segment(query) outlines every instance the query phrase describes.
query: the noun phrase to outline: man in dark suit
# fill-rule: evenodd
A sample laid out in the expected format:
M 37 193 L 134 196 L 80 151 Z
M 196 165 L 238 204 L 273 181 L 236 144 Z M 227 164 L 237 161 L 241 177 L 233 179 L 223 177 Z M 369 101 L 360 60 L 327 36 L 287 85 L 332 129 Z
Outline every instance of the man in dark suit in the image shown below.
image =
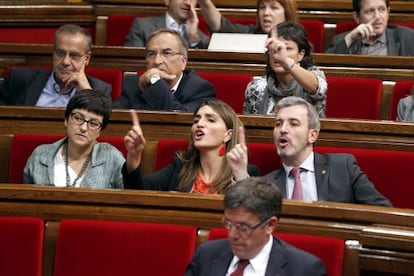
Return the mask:
M 353 155 L 343 153 L 321 154 L 314 152 L 313 146 L 317 139 L 320 129 L 319 115 L 313 106 L 301 98 L 291 96 L 282 99 L 276 104 L 275 111 L 276 120 L 273 135 L 274 142 L 278 153 L 282 160 L 283 167 L 264 176 L 269 180 L 276 183 L 284 197 L 312 201 L 316 200 L 366 204 L 386 206 L 391 206 L 391 202 L 378 192 L 364 173 L 360 169 Z M 299 171 L 299 181 L 295 180 L 293 173 Z
M 272 183 L 264 178 L 252 177 L 241 181 L 231 186 L 224 196 L 224 216 L 222 220 L 224 226 L 228 231 L 228 239 L 208 241 L 200 245 L 187 268 L 185 276 L 199 276 L 232 275 L 243 263 L 247 264 L 244 268 L 245 275 L 261 275 L 270 276 L 277 275 L 281 276 L 296 275 L 326 275 L 325 267 L 321 260 L 312 255 L 294 247 L 272 235 L 278 225 L 282 206 L 282 197 L 278 188 Z
M 168 29 L 162 29 L 155 32 L 150 36 L 146 50 L 147 70 L 140 76 L 133 76 L 125 77 L 122 86 L 122 94 L 113 105 L 113 108 L 134 109 L 159 110 L 171 111 L 176 110 L 189 112 L 193 112 L 199 104 L 206 99 L 215 97 L 215 88 L 208 82 L 197 75 L 195 71 L 186 68 L 187 62 L 187 42 L 175 31 Z
M 79 26 L 68 24 L 61 27 L 55 32 L 53 59 L 53 70 L 47 70 L 31 68 L 12 68 L 6 77 L 3 84 L 0 88 L 0 104 L 7 105 L 23 105 L 51 107 L 65 107 L 71 98 L 77 91 L 81 91 L 85 89 L 92 89 L 99 90 L 109 95 L 111 92 L 111 85 L 95 78 L 85 75 L 85 68 L 89 64 L 91 56 L 91 36 L 85 29 Z
M 209 37 L 200 30 L 198 28 L 199 21 L 195 9 L 195 0 L 164 0 L 165 4 L 168 8 L 167 12 L 163 15 L 158 17 L 139 17 L 135 18 L 125 39 L 124 46 L 140 47 L 144 47 L 147 45 L 149 36 L 155 31 L 161 29 L 168 28 L 176 31 L 187 41 L 190 48 L 194 48 L 207 49 L 209 42 Z
M 339 34 L 333 38 L 331 46 L 326 53 L 351 54 L 377 55 L 400 56 L 414 56 L 414 30 L 408 27 L 388 25 L 389 14 L 390 14 L 389 0 L 353 0 L 353 15 L 354 19 L 359 25 L 349 32 Z

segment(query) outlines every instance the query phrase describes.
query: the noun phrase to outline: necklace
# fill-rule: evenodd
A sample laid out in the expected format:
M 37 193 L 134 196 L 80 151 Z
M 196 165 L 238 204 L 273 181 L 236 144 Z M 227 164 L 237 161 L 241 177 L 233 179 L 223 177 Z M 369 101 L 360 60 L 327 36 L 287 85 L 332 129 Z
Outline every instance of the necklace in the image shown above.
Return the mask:
M 82 176 L 85 172 L 91 160 L 92 152 L 92 150 L 82 165 L 81 169 L 79 173 L 72 183 L 71 185 L 70 180 L 68 165 L 69 164 L 68 155 L 68 143 L 65 143 L 63 146 L 63 150 L 65 158 L 65 162 L 66 178 L 66 186 L 69 187 L 75 187 L 75 186 L 77 182 Z

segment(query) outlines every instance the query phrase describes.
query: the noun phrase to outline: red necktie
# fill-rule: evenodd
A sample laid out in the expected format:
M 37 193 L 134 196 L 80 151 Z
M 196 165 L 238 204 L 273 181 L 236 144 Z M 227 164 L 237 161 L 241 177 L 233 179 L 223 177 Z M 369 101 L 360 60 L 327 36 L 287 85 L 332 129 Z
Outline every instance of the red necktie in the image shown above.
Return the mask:
M 237 266 L 236 270 L 231 273 L 230 276 L 243 276 L 244 271 L 245 267 L 249 264 L 249 260 L 239 260 Z
M 292 199 L 303 199 L 303 195 L 302 186 L 301 182 L 300 177 L 301 168 L 294 168 L 291 170 L 291 174 L 294 178 L 294 187 L 292 195 Z

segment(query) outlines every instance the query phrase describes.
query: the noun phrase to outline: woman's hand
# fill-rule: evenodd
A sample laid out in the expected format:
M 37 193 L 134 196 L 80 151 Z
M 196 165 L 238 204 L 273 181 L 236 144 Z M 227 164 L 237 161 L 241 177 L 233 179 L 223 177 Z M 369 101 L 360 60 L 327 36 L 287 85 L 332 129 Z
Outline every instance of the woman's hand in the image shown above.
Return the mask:
M 129 173 L 134 170 L 140 165 L 142 154 L 143 149 L 144 151 L 144 146 L 146 142 L 139 122 L 138 116 L 135 110 L 130 110 L 131 117 L 132 123 L 132 127 L 127 133 L 124 138 L 125 146 L 127 150 L 127 169 Z

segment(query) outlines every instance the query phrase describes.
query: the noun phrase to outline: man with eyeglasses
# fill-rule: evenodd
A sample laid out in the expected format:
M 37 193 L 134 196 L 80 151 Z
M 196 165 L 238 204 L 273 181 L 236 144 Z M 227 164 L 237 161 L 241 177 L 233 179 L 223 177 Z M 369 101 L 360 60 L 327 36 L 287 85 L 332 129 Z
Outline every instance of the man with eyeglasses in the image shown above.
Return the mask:
M 281 213 L 282 203 L 282 197 L 279 188 L 264 178 L 258 177 L 251 177 L 236 183 L 229 188 L 224 197 L 224 216 L 222 220 L 223 225 L 228 231 L 228 238 L 226 239 L 208 241 L 200 245 L 187 268 L 185 276 L 238 275 L 281 275 L 326 275 L 325 267 L 321 260 L 314 256 L 290 245 L 272 235 L 278 225 Z
M 215 88 L 207 81 L 199 77 L 194 70 L 186 68 L 187 62 L 187 51 L 188 47 L 187 43 L 176 31 L 167 29 L 162 29 L 153 33 L 149 38 L 146 53 L 147 69 L 139 76 L 128 76 L 124 78 L 122 86 L 122 94 L 113 105 L 113 108 L 176 111 L 193 112 L 202 101 L 211 98 L 215 98 Z
M 77 25 L 68 24 L 60 27 L 55 34 L 53 56 L 53 70 L 46 70 L 39 68 L 12 68 L 6 77 L 3 84 L 0 88 L 0 104 L 7 105 L 20 105 L 50 107 L 65 107 L 71 98 L 77 91 L 81 91 L 85 89 L 96 89 L 110 95 L 111 91 L 111 86 L 107 83 L 95 78 L 86 75 L 85 70 L 89 63 L 91 58 L 91 36 L 85 29 Z
M 149 36 L 155 31 L 165 28 L 177 31 L 188 43 L 190 48 L 194 48 L 207 49 L 209 42 L 209 37 L 200 30 L 199 29 L 199 22 L 197 14 L 195 10 L 196 0 L 163 0 L 167 9 L 166 13 L 160 16 L 152 17 L 139 17 L 135 18 L 125 39 L 124 46 L 137 47 L 146 47 L 149 40 Z

